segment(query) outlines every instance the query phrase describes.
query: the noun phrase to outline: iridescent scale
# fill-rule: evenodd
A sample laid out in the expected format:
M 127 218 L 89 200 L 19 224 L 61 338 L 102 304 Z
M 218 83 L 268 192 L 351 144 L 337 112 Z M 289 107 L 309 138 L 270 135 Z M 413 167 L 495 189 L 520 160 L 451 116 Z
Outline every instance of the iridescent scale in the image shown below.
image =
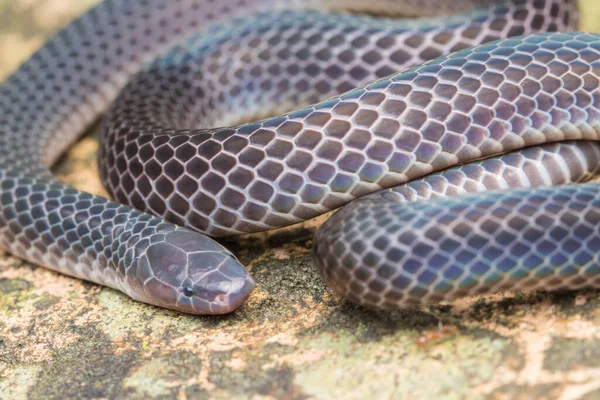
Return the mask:
M 191 313 L 210 314 L 230 312 L 244 302 L 254 287 L 253 279 L 226 249 L 200 233 L 219 236 L 272 229 L 312 218 L 372 192 L 334 215 L 317 234 L 314 254 L 324 277 L 333 288 L 358 303 L 389 308 L 455 298 L 460 295 L 519 288 L 568 289 L 597 285 L 600 196 L 594 183 L 549 188 L 545 186 L 588 181 L 598 170 L 599 96 L 600 36 L 568 32 L 576 27 L 577 9 L 575 0 L 382 0 L 367 2 L 352 0 L 106 0 L 56 35 L 0 87 L 0 246 L 14 255 L 73 276 L 116 288 L 138 300 Z M 81 192 L 55 180 L 48 168 L 116 97 L 104 119 L 99 160 L 103 182 L 113 197 L 142 211 Z M 526 189 L 421 201 L 427 198 L 516 187 Z M 373 14 L 421 16 L 413 20 L 335 12 L 348 10 Z M 157 54 L 164 55 L 145 66 Z

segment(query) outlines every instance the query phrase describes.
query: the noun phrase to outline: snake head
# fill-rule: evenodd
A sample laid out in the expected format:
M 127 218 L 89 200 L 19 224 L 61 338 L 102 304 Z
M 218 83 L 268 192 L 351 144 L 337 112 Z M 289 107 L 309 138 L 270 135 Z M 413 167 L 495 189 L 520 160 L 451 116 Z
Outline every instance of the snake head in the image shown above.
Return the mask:
M 225 314 L 233 311 L 246 301 L 255 285 L 253 279 L 247 271 L 229 251 L 208 237 L 186 229 L 178 228 L 176 230 L 151 236 L 148 245 L 131 265 L 131 270 L 127 270 L 126 276 L 129 286 L 128 294 L 134 299 L 191 314 Z

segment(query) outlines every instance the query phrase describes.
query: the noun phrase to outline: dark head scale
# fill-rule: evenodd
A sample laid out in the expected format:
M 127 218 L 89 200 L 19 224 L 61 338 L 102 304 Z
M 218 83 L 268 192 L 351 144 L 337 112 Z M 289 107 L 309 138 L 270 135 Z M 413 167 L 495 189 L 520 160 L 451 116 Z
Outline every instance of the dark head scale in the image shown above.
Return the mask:
M 131 267 L 134 271 L 128 271 L 126 278 L 131 288 L 128 294 L 135 299 L 159 306 L 193 314 L 224 314 L 233 311 L 246 301 L 255 286 L 253 279 L 247 271 L 229 251 L 208 237 L 183 228 L 177 230 L 152 236 L 149 244 Z

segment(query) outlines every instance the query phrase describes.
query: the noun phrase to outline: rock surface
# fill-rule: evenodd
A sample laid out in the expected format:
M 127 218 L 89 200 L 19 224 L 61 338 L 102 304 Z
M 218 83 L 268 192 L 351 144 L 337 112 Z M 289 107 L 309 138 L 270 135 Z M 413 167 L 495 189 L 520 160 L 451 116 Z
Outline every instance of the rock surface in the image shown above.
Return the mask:
M 321 281 L 311 259 L 312 234 L 319 221 L 313 221 L 301 227 L 225 241 L 255 276 L 258 287 L 247 304 L 235 313 L 222 317 L 192 317 L 138 303 L 117 291 L 65 277 L 0 253 L 0 398 L 153 398 L 158 399 L 235 398 L 351 398 L 472 399 L 539 398 L 584 399 L 600 398 L 600 292 L 592 291 L 565 294 L 519 293 L 472 298 L 420 311 L 374 312 L 346 303 L 331 293 Z M 0 0 L 0 80 L 42 43 L 45 37 L 95 1 Z M 96 139 L 93 133 L 82 140 L 57 169 L 63 178 L 83 189 L 102 194 L 95 170 Z M 583 1 L 584 30 L 600 30 L 600 7 L 596 0 Z

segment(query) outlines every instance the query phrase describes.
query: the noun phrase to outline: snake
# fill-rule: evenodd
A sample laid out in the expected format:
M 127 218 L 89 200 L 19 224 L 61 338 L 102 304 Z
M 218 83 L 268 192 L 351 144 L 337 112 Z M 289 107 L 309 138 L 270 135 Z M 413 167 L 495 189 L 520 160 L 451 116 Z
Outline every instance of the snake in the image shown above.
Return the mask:
M 189 0 L 105 0 L 58 32 L 0 85 L 0 248 L 14 256 L 55 271 L 116 289 L 139 301 L 192 314 L 222 314 L 232 312 L 248 299 L 255 286 L 251 275 L 230 251 L 213 238 L 257 232 L 291 225 L 342 207 L 315 233 L 313 257 L 322 277 L 334 291 L 356 303 L 377 308 L 396 308 L 452 300 L 460 296 L 520 289 L 566 290 L 600 286 L 600 189 L 590 181 L 600 167 L 600 35 L 576 32 L 578 12 L 575 0 Z M 113 200 L 80 191 L 58 180 L 51 168 L 80 135 L 103 115 L 98 160 L 101 180 Z

